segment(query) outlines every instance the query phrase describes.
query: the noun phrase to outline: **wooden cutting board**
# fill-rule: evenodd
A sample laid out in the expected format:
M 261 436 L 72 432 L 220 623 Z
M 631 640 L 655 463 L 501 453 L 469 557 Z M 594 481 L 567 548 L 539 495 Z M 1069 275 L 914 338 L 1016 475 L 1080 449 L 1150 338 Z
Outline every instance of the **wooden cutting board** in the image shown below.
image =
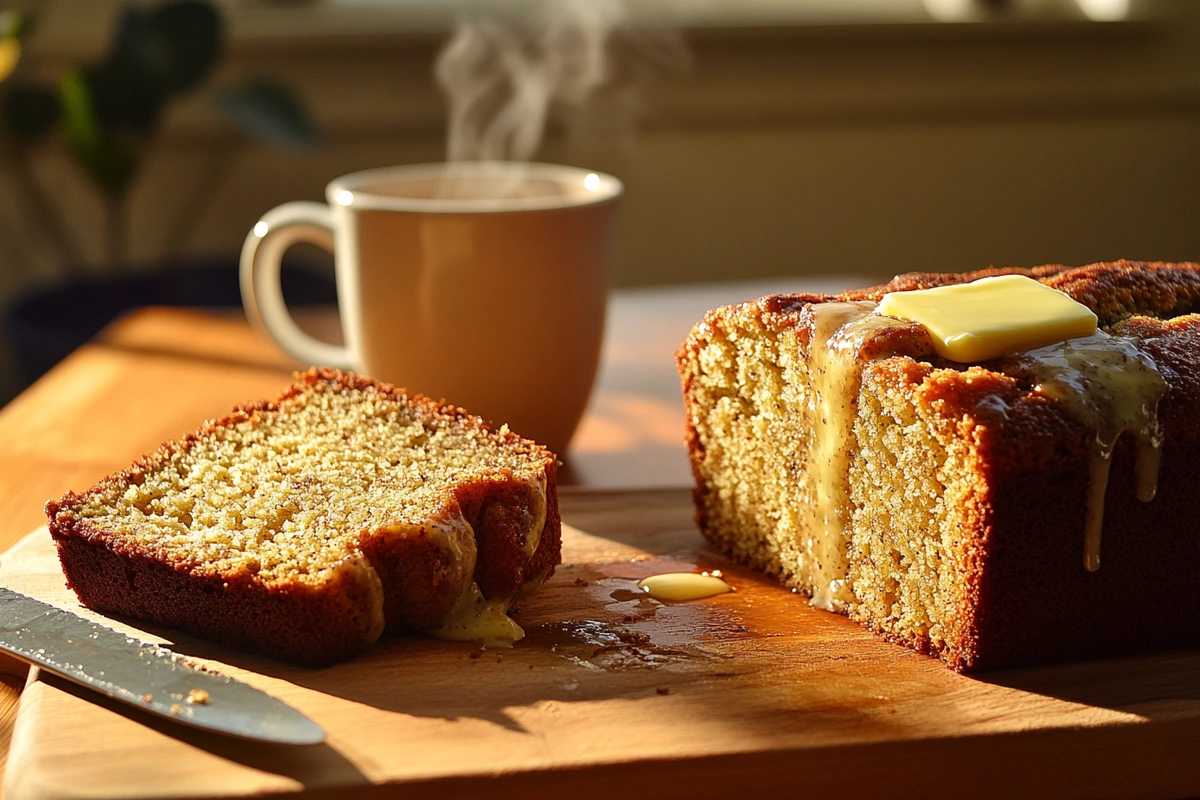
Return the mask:
M 695 533 L 687 492 L 564 493 L 564 564 L 548 584 L 519 610 L 527 638 L 509 651 L 417 639 L 387 641 L 353 662 L 317 671 L 291 667 L 162 630 L 146 635 L 286 699 L 326 728 L 328 743 L 308 749 L 254 745 L 170 725 L 81 694 L 35 672 L 22 697 L 7 774 L 7 800 L 70 797 L 223 797 L 252 795 L 565 798 L 648 796 L 719 798 L 837 792 L 837 796 L 1200 796 L 1200 653 L 1186 652 L 968 677 L 952 674 L 937 662 L 883 642 L 842 617 L 813 610 L 800 598 L 714 554 Z M 78 612 L 63 584 L 48 535 L 42 529 L 0 559 L 0 583 Z M 722 569 L 738 591 L 703 601 L 666 606 L 639 595 L 636 580 L 659 571 Z

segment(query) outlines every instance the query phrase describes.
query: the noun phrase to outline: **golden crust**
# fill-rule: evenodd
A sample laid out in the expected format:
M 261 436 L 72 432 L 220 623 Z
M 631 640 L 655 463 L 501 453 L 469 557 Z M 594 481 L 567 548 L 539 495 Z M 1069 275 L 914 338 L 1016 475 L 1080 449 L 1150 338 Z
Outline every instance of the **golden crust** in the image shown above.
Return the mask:
M 169 442 L 82 493 L 71 492 L 46 504 L 47 518 L 68 583 L 85 605 L 100 611 L 145 619 L 302 664 L 320 666 L 350 657 L 377 639 L 384 626 L 393 633 L 425 628 L 437 623 L 473 578 L 488 599 L 506 599 L 541 583 L 560 561 L 561 529 L 556 490 L 556 457 L 544 448 L 505 429 L 492 432 L 481 419 L 451 405 L 346 372 L 314 368 L 303 374 L 275 400 L 244 404 L 175 442 Z M 218 566 L 197 557 L 184 557 L 110 530 L 81 513 L 90 499 L 137 484 L 172 462 L 173 457 L 227 431 L 281 412 L 290 399 L 325 390 L 367 391 L 403 409 L 409 416 L 429 425 L 472 429 L 509 452 L 526 455 L 544 483 L 545 521 L 534 553 L 526 553 L 525 532 L 516 521 L 532 514 L 529 475 L 493 469 L 449 486 L 448 513 L 472 526 L 477 554 L 472 574 L 460 574 L 469 566 L 450 552 L 441 533 L 429 526 L 407 527 L 400 534 L 384 529 L 363 531 L 325 582 L 315 586 L 296 580 L 265 580 L 253 571 Z M 376 609 L 382 591 L 382 618 Z
M 1115 457 L 1105 518 L 1105 568 L 1089 574 L 1080 566 L 1089 445 L 1094 435 L 1050 399 L 1032 391 L 1028 379 L 1003 360 L 967 367 L 938 360 L 921 330 L 899 330 L 883 349 L 904 355 L 863 364 L 863 392 L 899 392 L 920 419 L 946 428 L 946 437 L 967 443 L 975 467 L 960 507 L 961 540 L 953 558 L 960 581 L 953 611 L 940 620 L 938 641 L 925 634 L 899 634 L 884 621 L 860 616 L 860 621 L 893 641 L 943 658 L 953 669 L 968 670 L 1065 660 L 1200 641 L 1200 584 L 1193 575 L 1200 564 L 1200 542 L 1192 522 L 1200 511 L 1200 485 L 1191 466 L 1200 456 L 1200 282 L 1200 264 L 1120 261 L 1073 268 L 1060 265 L 986 270 L 959 275 L 916 273 L 898 277 L 887 284 L 836 295 L 777 295 L 708 312 L 677 353 L 688 423 L 686 441 L 697 483 L 694 491 L 699 529 L 718 546 L 730 552 L 731 531 L 716 531 L 712 512 L 721 501 L 705 478 L 705 448 L 695 423 L 701 413 L 697 390 L 699 354 L 717 330 L 791 330 L 806 347 L 812 327 L 811 306 L 827 301 L 878 300 L 884 293 L 958 283 L 1001 274 L 1027 274 L 1089 306 L 1111 332 L 1138 338 L 1169 387 L 1158 408 L 1165 436 L 1158 496 L 1151 504 L 1137 501 L 1132 488 L 1133 447 L 1123 439 Z

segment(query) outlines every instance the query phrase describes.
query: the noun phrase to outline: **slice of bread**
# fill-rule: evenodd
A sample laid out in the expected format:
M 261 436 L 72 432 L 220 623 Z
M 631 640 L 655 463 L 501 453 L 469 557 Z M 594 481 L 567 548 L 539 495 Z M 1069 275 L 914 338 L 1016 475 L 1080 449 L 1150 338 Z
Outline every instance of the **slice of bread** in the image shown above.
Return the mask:
M 503 428 L 492 432 L 480 419 L 454 407 L 349 373 L 313 368 L 274 401 L 245 405 L 84 491 L 47 503 L 46 512 L 67 581 L 83 604 L 95 610 L 147 620 L 301 664 L 320 666 L 350 657 L 372 644 L 383 632 L 440 631 L 450 638 L 472 638 L 464 624 L 474 605 L 496 617 L 521 593 L 537 588 L 561 559 L 554 453 Z

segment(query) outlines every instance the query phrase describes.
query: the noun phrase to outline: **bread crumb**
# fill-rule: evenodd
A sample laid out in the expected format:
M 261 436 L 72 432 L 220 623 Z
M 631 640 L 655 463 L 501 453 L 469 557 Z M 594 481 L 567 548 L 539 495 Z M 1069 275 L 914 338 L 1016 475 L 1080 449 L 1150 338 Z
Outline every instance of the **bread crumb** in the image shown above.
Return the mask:
M 148 703 L 152 702 L 153 698 L 154 697 L 150 694 L 146 694 L 141 698 L 143 702 Z
M 189 693 L 185 701 L 190 704 L 208 704 L 210 700 L 210 697 L 208 692 L 202 689 L 192 689 Z

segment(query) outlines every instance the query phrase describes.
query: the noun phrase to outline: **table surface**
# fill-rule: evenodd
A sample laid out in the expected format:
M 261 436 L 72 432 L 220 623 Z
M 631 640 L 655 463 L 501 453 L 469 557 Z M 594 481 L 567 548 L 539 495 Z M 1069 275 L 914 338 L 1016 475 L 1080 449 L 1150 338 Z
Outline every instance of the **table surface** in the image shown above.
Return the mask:
M 46 500 L 72 489 L 79 490 L 163 443 L 197 427 L 203 420 L 224 414 L 237 403 L 275 396 L 300 366 L 255 333 L 240 315 L 191 309 L 149 308 L 125 316 L 54 369 L 0 411 L 0 553 L 8 549 L 25 534 L 44 523 L 42 508 Z M 614 291 L 611 298 L 599 375 L 589 408 L 565 457 L 563 482 L 604 489 L 686 486 L 691 480 L 683 443 L 683 414 L 672 354 L 706 309 L 775 292 L 829 292 L 879 282 L 866 277 L 847 276 Z M 0 784 L 25 671 L 24 665 L 0 657 Z M 297 314 L 300 325 L 328 338 L 337 338 L 337 319 L 333 309 L 311 309 Z

